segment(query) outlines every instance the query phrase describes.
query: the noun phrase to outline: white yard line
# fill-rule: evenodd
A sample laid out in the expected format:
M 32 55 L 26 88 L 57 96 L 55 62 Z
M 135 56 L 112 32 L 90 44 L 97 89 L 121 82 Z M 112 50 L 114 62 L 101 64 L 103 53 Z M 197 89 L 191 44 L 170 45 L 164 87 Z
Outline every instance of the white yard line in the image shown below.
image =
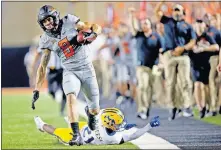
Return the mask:
M 137 146 L 141 149 L 179 149 L 176 145 L 172 144 L 169 142 L 161 138 L 156 136 L 149 133 L 145 133 L 144 135 L 137 139 L 130 142 Z M 85 106 L 86 108 L 86 103 L 82 101 L 79 100 L 78 103 L 79 112 L 82 117 L 87 118 L 87 116 L 84 110 Z

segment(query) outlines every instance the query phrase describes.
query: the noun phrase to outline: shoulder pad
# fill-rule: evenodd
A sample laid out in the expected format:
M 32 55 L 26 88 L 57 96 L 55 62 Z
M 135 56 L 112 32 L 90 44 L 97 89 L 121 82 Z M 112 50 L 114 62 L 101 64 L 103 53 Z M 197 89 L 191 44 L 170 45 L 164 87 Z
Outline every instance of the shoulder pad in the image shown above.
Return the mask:
M 68 22 L 72 22 L 76 24 L 77 23 L 80 21 L 80 18 L 76 16 L 71 14 L 67 14 L 64 18 L 64 20 Z
M 50 38 L 49 39 L 49 35 L 48 37 L 46 33 L 45 33 L 41 35 L 40 38 L 40 42 L 44 43 L 44 44 L 48 42 Z

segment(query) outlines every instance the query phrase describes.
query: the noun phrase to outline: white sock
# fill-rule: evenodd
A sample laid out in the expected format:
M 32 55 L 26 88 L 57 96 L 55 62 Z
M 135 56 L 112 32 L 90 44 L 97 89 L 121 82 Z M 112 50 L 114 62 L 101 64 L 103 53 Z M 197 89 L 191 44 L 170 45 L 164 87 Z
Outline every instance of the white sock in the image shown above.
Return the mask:
M 42 120 L 40 117 L 35 117 L 35 119 L 38 125 L 38 128 L 39 126 L 41 130 L 44 131 L 43 127 L 46 123 L 43 121 Z

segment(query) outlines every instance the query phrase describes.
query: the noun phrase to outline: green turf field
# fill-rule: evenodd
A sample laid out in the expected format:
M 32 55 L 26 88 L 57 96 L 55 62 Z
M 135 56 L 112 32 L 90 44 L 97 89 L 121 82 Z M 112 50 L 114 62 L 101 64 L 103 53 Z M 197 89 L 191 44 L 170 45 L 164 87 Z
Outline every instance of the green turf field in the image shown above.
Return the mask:
M 209 117 L 205 117 L 202 119 L 201 120 L 206 122 L 209 123 L 221 126 L 221 115 L 216 115 L 218 116 Z M 196 109 L 194 109 L 194 114 L 195 118 L 199 119 L 199 111 Z
M 45 133 L 42 133 L 37 130 L 34 122 L 33 117 L 37 115 L 41 117 L 44 121 L 53 125 L 57 127 L 66 127 L 67 125 L 62 117 L 60 117 L 58 111 L 60 106 L 55 102 L 47 95 L 40 95 L 40 98 L 36 105 L 36 110 L 33 111 L 31 108 L 31 95 L 2 95 L 2 149 L 34 149 L 71 149 L 75 148 L 88 149 L 137 149 L 137 147 L 131 143 L 127 143 L 120 145 L 115 145 L 93 146 L 81 146 L 79 147 L 75 146 L 71 147 L 60 144 L 57 139 Z

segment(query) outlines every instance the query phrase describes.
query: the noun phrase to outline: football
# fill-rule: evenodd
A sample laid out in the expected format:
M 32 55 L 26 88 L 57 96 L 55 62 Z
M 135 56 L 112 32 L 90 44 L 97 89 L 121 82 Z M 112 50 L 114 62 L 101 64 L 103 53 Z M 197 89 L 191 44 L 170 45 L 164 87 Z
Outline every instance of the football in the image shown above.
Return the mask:
M 90 29 L 82 29 L 84 30 L 80 30 L 77 37 L 77 41 L 80 43 L 83 43 L 88 44 L 92 42 L 96 39 L 97 36 L 96 33 L 95 33 Z

